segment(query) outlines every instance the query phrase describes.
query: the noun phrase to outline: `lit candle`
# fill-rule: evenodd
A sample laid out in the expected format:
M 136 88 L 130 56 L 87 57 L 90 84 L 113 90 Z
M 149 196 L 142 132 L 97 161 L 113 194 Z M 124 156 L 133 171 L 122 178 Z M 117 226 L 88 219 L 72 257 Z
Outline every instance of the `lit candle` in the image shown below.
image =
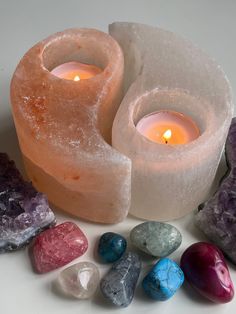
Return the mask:
M 137 123 L 136 127 L 139 132 L 144 136 L 150 140 L 157 143 L 174 145 L 181 144 L 185 144 L 190 142 L 194 140 L 200 136 L 200 132 L 195 122 L 189 117 L 181 113 L 173 111 L 167 111 L 163 110 L 163 111 L 154 112 L 145 116 Z
M 77 62 L 73 61 L 74 62 L 68 62 L 60 65 L 55 68 L 51 71 L 52 74 L 60 78 L 77 81 L 84 79 L 88 79 L 93 77 L 97 75 L 102 72 L 102 69 L 94 65 Z

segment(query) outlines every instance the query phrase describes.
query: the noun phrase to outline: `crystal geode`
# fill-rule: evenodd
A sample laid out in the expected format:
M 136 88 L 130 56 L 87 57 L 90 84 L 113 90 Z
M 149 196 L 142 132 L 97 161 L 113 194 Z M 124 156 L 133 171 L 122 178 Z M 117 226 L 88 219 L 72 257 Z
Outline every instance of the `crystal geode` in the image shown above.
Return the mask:
M 222 180 L 218 190 L 210 200 L 199 206 L 199 210 L 195 217 L 196 224 L 208 238 L 221 248 L 223 252 L 227 255 L 234 264 L 236 264 L 236 118 L 233 117 L 226 143 L 226 150 L 225 150 L 228 169 L 227 173 Z
M 0 253 L 7 251 L 15 250 L 25 246 L 33 237 L 43 230 L 49 227 L 55 223 L 55 216 L 49 207 L 47 199 L 45 195 L 36 191 L 31 183 L 24 181 L 20 173 L 16 167 L 13 161 L 9 160 L 8 156 L 4 153 L 0 153 Z
M 91 221 L 105 223 L 116 223 L 123 220 L 127 215 L 130 204 L 131 163 L 129 159 L 110 146 L 112 123 L 122 97 L 122 88 L 124 60 L 122 51 L 116 41 L 109 35 L 93 29 L 70 29 L 53 35 L 38 43 L 27 52 L 18 65 L 11 82 L 11 98 L 14 120 L 27 174 L 36 188 L 47 194 L 49 200 L 58 207 L 75 216 Z M 71 61 L 78 61 L 84 63 L 93 64 L 103 69 L 101 73 L 89 79 L 82 79 L 78 81 L 64 79 L 54 76 L 51 72 L 56 66 Z
M 132 163 L 132 192 L 130 213 L 142 219 L 165 221 L 179 218 L 192 211 L 209 197 L 221 156 L 233 113 L 233 105 L 231 89 L 228 81 L 220 66 L 200 49 L 190 42 L 173 33 L 162 29 L 136 23 L 115 23 L 110 26 L 110 33 L 118 42 L 123 50 L 125 59 L 124 86 L 126 93 L 114 120 L 112 134 L 112 144 L 119 151 L 131 159 Z M 184 145 L 165 145 L 152 142 L 138 132 L 136 125 L 146 115 L 159 110 L 170 110 L 179 112 L 192 118 L 199 128 L 201 135 L 195 140 Z

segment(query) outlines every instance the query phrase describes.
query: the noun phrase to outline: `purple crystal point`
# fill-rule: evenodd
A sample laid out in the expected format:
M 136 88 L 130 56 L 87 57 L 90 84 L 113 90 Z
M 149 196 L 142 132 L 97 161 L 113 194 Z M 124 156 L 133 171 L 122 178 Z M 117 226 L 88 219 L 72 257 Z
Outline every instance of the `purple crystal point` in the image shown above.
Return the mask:
M 50 208 L 46 197 L 44 194 L 37 192 L 31 183 L 24 181 L 14 162 L 10 160 L 6 153 L 0 153 L 0 253 L 15 250 L 25 246 L 36 235 L 43 230 L 55 224 L 55 216 Z
M 221 248 L 223 252 L 227 255 L 234 264 L 236 264 L 236 118 L 233 118 L 228 135 L 226 143 L 226 157 L 228 168 L 227 174 L 223 178 L 218 190 L 211 199 L 206 202 L 206 203 L 199 206 L 199 210 L 195 217 L 196 224 L 211 241 Z

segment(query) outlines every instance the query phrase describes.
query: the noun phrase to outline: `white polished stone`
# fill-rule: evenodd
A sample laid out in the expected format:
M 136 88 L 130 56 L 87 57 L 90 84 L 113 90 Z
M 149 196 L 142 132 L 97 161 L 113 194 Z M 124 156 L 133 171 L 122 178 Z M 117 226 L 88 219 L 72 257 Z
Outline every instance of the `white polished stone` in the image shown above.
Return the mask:
M 74 297 L 78 299 L 89 299 L 95 293 L 99 283 L 100 278 L 99 271 L 96 265 L 90 262 L 80 262 L 65 269 L 59 274 L 57 282 L 58 288 L 67 295 Z

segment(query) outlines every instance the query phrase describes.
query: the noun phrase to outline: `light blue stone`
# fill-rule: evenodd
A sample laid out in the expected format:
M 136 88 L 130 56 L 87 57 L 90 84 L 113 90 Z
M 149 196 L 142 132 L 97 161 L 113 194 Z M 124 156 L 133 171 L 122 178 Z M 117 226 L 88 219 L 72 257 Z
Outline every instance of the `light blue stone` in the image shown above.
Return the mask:
M 131 230 L 130 237 L 131 243 L 142 251 L 150 255 L 163 258 L 169 255 L 173 252 L 180 246 L 182 239 L 181 234 L 178 229 L 173 226 L 169 224 L 155 221 L 148 221 L 138 225 Z
M 179 266 L 173 261 L 167 258 L 162 258 L 156 263 L 152 269 L 143 280 L 142 285 L 144 290 L 148 296 L 155 300 L 162 301 L 168 300 L 170 298 L 174 295 L 176 291 L 180 288 L 184 281 L 184 276 L 183 272 Z

